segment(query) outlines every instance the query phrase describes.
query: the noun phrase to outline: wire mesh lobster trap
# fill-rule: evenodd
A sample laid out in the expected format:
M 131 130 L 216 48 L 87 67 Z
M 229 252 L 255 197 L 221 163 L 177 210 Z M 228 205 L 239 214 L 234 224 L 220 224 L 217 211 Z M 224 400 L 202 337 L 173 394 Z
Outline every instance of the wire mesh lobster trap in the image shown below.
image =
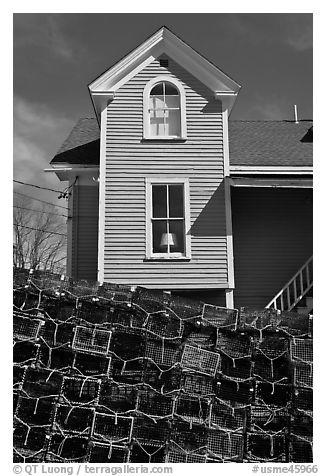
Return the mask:
M 264 462 L 269 461 L 282 462 L 286 462 L 288 458 L 288 447 L 286 438 L 284 434 L 270 434 L 259 432 L 261 433 L 247 433 L 246 438 L 246 444 L 248 459 L 251 461 L 259 461 Z
M 203 425 L 195 424 L 197 423 L 191 424 L 181 421 L 176 421 L 173 425 L 171 433 L 171 441 L 178 447 L 183 450 L 187 452 L 193 452 L 198 453 L 206 449 L 207 435 L 207 427 Z
M 111 360 L 109 376 L 115 381 L 121 383 L 127 383 L 133 385 L 142 382 L 143 371 L 144 367 L 144 359 L 138 359 L 129 361 L 125 361 L 120 359 L 113 356 Z
M 208 421 L 209 413 L 209 408 L 210 402 L 206 399 L 198 397 L 191 397 L 181 395 L 177 397 L 176 403 L 175 414 L 180 417 L 184 420 L 191 422 L 202 423 Z
M 143 379 L 141 380 L 156 390 L 164 394 L 179 391 L 181 386 L 181 369 L 178 367 L 173 367 L 164 371 L 162 371 L 152 362 L 149 360 L 144 363 Z
M 277 432 L 284 430 L 288 430 L 290 423 L 290 417 L 288 407 L 277 407 L 272 405 L 268 406 L 256 404 L 251 406 L 250 411 L 250 427 L 252 431 L 256 431 Z
M 55 396 L 60 394 L 63 380 L 63 377 L 62 373 L 50 371 L 46 369 L 31 368 L 29 367 L 26 371 L 25 379 L 22 387 L 23 391 L 30 397 L 40 397 Z
M 23 455 L 24 458 L 31 457 L 33 453 L 38 452 L 45 451 L 47 447 L 47 440 L 48 428 L 42 427 L 34 427 L 26 425 L 19 423 L 14 423 L 13 440 L 13 446 L 15 451 Z
M 185 393 L 192 396 L 203 396 L 214 395 L 216 394 L 215 383 L 213 379 L 207 376 L 195 373 L 188 372 L 184 372 L 182 376 L 182 388 Z
M 140 332 L 126 329 L 127 330 L 122 331 L 118 331 L 114 332 L 112 338 L 110 346 L 110 351 L 120 358 L 124 360 L 129 360 L 142 357 L 144 356 L 145 342 L 145 335 Z
M 176 316 L 170 311 L 161 312 L 149 315 L 146 327 L 146 329 L 157 336 L 162 337 L 168 339 L 172 339 L 181 338 L 183 333 L 183 328 L 184 328 L 182 320 Z
M 57 322 L 48 320 L 44 322 L 40 330 L 39 335 L 50 347 L 65 345 L 71 345 L 73 340 L 74 332 L 74 325 L 69 323 L 61 322 Z
M 312 437 L 313 435 L 313 419 L 312 414 L 305 414 L 299 411 L 295 412 L 291 419 L 291 425 L 290 429 L 292 434 L 296 435 L 299 437 Z
M 59 370 L 71 368 L 73 364 L 74 358 L 74 354 L 69 347 L 65 347 L 51 348 L 45 345 L 41 345 L 40 348 L 37 361 L 40 366 L 54 370 Z
M 109 311 L 109 306 L 106 302 L 102 302 L 97 296 L 90 297 L 86 299 L 81 299 L 76 302 L 76 318 L 83 320 L 91 324 L 103 324 L 107 322 L 107 315 Z
M 51 436 L 48 450 L 46 454 L 46 462 L 83 462 L 87 460 L 88 452 L 88 438 L 86 437 L 74 435 L 65 435 L 61 433 L 53 433 Z
M 91 408 L 73 407 L 66 405 L 62 405 L 58 404 L 56 408 L 54 419 L 54 426 L 56 430 L 65 433 L 83 433 L 85 436 L 89 434 L 91 429 L 94 413 L 94 409 Z
M 247 413 L 245 408 L 240 406 L 235 406 L 230 403 L 232 402 L 224 402 L 221 400 L 217 401 L 213 401 L 210 410 L 209 424 L 211 428 L 216 428 L 220 430 L 229 431 L 229 430 L 234 431 L 243 432 L 245 428 L 246 424 L 246 417 Z
M 189 335 L 184 334 L 185 339 L 184 342 L 191 346 L 196 346 L 206 350 L 215 351 L 216 334 L 216 330 L 213 326 L 209 326 L 203 327 L 199 327 L 188 334 Z
M 35 364 L 38 354 L 40 345 L 29 342 L 15 342 L 13 348 L 13 363 L 18 364 Z
M 280 321 L 277 310 L 270 308 L 266 308 L 262 310 L 256 310 L 241 308 L 240 312 L 239 321 L 239 328 L 255 334 L 259 333 L 261 336 L 261 331 L 271 329 L 271 330 L 275 329 L 278 325 Z
M 208 304 L 204 304 L 202 315 L 202 318 L 204 322 L 212 326 L 216 327 L 220 329 L 222 328 L 227 329 L 236 329 L 238 321 L 238 310 L 221 307 L 216 306 Z
M 236 381 L 240 381 L 247 380 L 252 378 L 252 363 L 251 359 L 247 358 L 241 358 L 235 359 L 222 354 L 220 359 L 219 366 L 219 371 L 223 377 Z
M 288 353 L 289 349 L 289 343 L 288 339 L 281 337 L 278 335 L 270 335 L 265 337 L 264 337 L 262 341 L 257 343 L 256 350 L 257 353 L 260 353 L 270 359 L 274 359 Z
M 313 462 L 313 437 L 302 437 L 292 434 L 290 437 L 290 456 L 289 458 L 291 462 L 300 463 L 309 463 Z
M 29 367 L 25 366 L 14 365 L 13 368 L 13 385 L 14 389 L 20 389 L 22 388 L 25 376 L 25 374 L 28 368 Z
M 145 356 L 153 361 L 158 365 L 164 367 L 171 367 L 180 361 L 180 342 L 174 342 L 165 341 L 164 339 L 160 340 L 156 340 L 148 339 L 146 343 L 145 352 Z
M 141 444 L 137 441 L 133 442 L 130 453 L 130 463 L 143 463 L 141 462 L 149 463 L 164 463 L 165 459 L 165 451 L 166 449 L 164 444 L 160 445 L 152 443 L 146 444 Z
M 309 336 L 311 332 L 311 320 L 309 319 L 309 315 L 297 313 L 298 312 L 293 312 L 283 311 L 280 317 L 280 321 L 278 325 L 278 328 L 285 331 L 287 335 L 299 337 Z
M 307 363 L 309 364 L 303 363 L 295 363 L 295 364 L 293 368 L 293 377 L 294 385 L 300 387 L 307 387 L 312 388 L 313 386 L 313 364 Z
M 181 360 L 181 365 L 184 369 L 193 370 L 214 377 L 217 371 L 219 362 L 220 355 L 217 353 L 208 351 L 197 347 L 192 346 L 185 344 Z
M 259 379 L 270 382 L 281 382 L 286 383 L 289 381 L 290 373 L 290 369 L 288 360 L 286 356 L 282 355 L 273 359 L 266 356 L 263 354 L 259 353 L 255 355 L 253 366 L 253 373 L 256 378 Z
M 43 426 L 50 425 L 52 421 L 54 413 L 55 406 L 55 402 L 53 398 L 30 398 L 21 396 L 19 399 L 17 408 L 16 415 L 20 420 L 28 425 L 34 425 Z
M 42 294 L 41 308 L 45 314 L 52 319 L 56 321 L 66 321 L 75 317 L 77 312 L 76 305 L 76 299 L 73 298 L 69 299 L 63 298 L 65 299 L 59 299 L 50 297 Z
M 13 333 L 14 339 L 21 340 L 27 340 L 31 341 L 37 339 L 39 331 L 42 321 L 38 319 L 32 319 L 29 317 L 25 317 L 18 313 L 19 312 L 13 311 Z
M 253 346 L 252 340 L 248 334 L 241 333 L 228 332 L 224 330 L 218 332 L 216 344 L 216 349 L 231 358 L 238 359 L 238 358 L 251 357 Z
M 168 441 L 170 437 L 171 431 L 171 425 L 169 421 L 165 420 L 158 420 L 154 421 L 150 418 L 144 415 L 144 416 L 135 417 L 134 420 L 132 438 L 143 444 L 148 444 L 153 443 L 158 444 L 162 444 Z
M 173 415 L 174 402 L 174 398 L 170 396 L 163 395 L 152 391 L 147 391 L 139 390 L 138 395 L 137 410 L 142 413 L 153 417 L 158 416 L 162 417 L 166 416 Z
M 250 404 L 253 398 L 254 393 L 253 389 L 253 385 L 251 381 L 244 381 L 232 380 L 221 377 L 217 384 L 217 396 L 222 400 L 240 403 L 245 404 Z
M 74 358 L 72 366 L 78 373 L 84 376 L 94 376 L 108 377 L 110 369 L 111 357 L 106 357 L 98 355 L 93 355 L 85 353 L 76 352 Z
M 207 463 L 207 456 L 203 454 L 199 454 L 195 452 L 188 452 L 183 450 L 177 446 L 172 444 L 168 449 L 165 460 L 165 463 Z
M 99 397 L 98 404 L 110 410 L 115 413 L 123 413 L 131 410 L 135 410 L 137 401 L 137 390 L 132 386 L 124 384 L 119 383 L 115 383 L 111 381 L 102 381 L 100 387 Z
M 97 403 L 99 390 L 100 381 L 95 379 L 87 378 L 69 377 L 65 376 L 63 382 L 62 391 L 62 395 L 66 401 L 72 404 L 85 403 Z
M 187 298 L 183 296 L 179 296 L 173 295 L 173 297 L 170 297 L 166 305 L 168 309 L 172 310 L 176 316 L 183 320 L 189 320 L 202 316 L 204 304 Z
M 220 458 L 223 460 L 230 460 L 240 462 L 243 460 L 243 454 L 244 448 L 243 439 L 243 435 L 237 433 L 221 431 L 216 429 L 209 429 L 207 437 L 207 450 L 211 453 L 216 457 Z
M 169 301 L 169 296 L 165 293 L 161 291 L 149 290 L 149 289 L 137 287 L 132 299 L 132 303 L 135 307 L 140 309 L 146 314 L 154 313 L 166 310 L 166 305 Z
M 107 444 L 93 443 L 90 448 L 89 457 L 89 463 L 125 463 L 129 462 L 129 458 L 130 452 L 129 448 L 125 446 L 113 445 Z
M 256 382 L 256 399 L 263 402 L 268 406 L 274 405 L 280 407 L 285 407 L 291 399 L 291 386 L 287 384 L 278 383 L 260 382 Z
M 73 350 L 86 352 L 92 354 L 92 353 L 104 355 L 108 355 L 108 353 L 112 332 L 105 330 L 95 328 L 97 327 L 89 328 L 81 326 L 76 326 L 72 346 Z
M 293 338 L 290 344 L 291 360 L 295 361 L 310 363 L 314 362 L 313 361 L 313 343 L 312 339 L 305 339 Z
M 312 412 L 313 410 L 313 390 L 310 388 L 298 388 L 300 387 L 294 389 L 294 403 L 295 407 L 299 410 L 302 410 L 306 412 Z
M 98 439 L 102 439 L 107 441 L 116 442 L 130 442 L 132 432 L 133 422 L 133 417 L 119 416 L 115 415 L 113 416 L 96 412 L 95 415 L 93 431 L 93 438 Z

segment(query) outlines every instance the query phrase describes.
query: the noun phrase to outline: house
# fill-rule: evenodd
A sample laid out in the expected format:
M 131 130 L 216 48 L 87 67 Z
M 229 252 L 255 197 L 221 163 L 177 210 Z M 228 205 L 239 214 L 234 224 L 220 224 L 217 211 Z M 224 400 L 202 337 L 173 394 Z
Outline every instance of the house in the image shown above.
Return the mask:
M 240 89 L 238 84 L 164 26 L 138 47 L 101 75 L 88 86 L 96 117 L 80 119 L 63 145 L 51 162 L 51 169 L 61 181 L 68 181 L 72 191 L 69 201 L 68 240 L 68 275 L 78 279 L 91 279 L 164 290 L 180 295 L 186 295 L 214 304 L 229 307 L 274 307 L 292 310 L 312 289 L 312 121 L 230 121 L 229 116 Z M 310 298 L 305 307 L 313 307 Z

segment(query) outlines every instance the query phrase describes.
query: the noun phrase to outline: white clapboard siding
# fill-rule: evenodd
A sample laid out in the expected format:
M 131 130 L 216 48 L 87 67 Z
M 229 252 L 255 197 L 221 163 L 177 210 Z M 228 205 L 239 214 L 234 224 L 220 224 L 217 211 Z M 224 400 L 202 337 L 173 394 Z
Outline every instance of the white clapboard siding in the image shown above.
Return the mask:
M 113 100 L 108 106 L 106 140 L 104 238 L 104 280 L 122 284 L 139 285 L 153 288 L 182 289 L 215 289 L 227 287 L 227 251 L 225 223 L 223 135 L 221 105 L 203 84 L 170 59 L 168 69 L 160 66 L 159 61 L 155 60 L 124 85 L 117 91 Z M 188 178 L 190 191 L 190 209 L 191 261 L 146 261 L 146 211 L 145 178 L 162 174 L 169 175 L 173 178 Z M 187 140 L 183 142 L 168 141 L 160 143 L 143 139 L 143 90 L 147 82 L 160 75 L 168 75 L 179 80 L 183 85 L 186 96 Z

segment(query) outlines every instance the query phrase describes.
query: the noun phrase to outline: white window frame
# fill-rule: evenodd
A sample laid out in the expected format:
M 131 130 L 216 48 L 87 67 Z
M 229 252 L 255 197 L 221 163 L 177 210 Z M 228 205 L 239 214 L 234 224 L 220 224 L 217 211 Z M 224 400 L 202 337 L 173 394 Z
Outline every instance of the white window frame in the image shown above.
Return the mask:
M 149 81 L 146 85 L 143 92 L 143 135 L 144 139 L 163 140 L 183 139 L 184 141 L 187 137 L 186 122 L 186 101 L 185 92 L 183 87 L 181 83 L 177 80 L 169 76 L 165 75 L 161 75 Z M 168 82 L 175 86 L 179 92 L 180 104 L 180 135 L 166 136 L 155 136 L 151 135 L 150 120 L 150 116 L 149 112 L 150 106 L 150 93 L 153 87 L 160 82 Z
M 154 177 L 146 178 L 146 254 L 146 259 L 153 259 L 180 260 L 184 259 L 191 260 L 191 246 L 190 223 L 190 205 L 189 182 L 189 178 L 174 178 L 161 176 L 159 177 Z M 176 185 L 178 184 L 183 185 L 184 195 L 184 244 L 185 248 L 184 253 L 154 253 L 152 245 L 153 241 L 152 230 L 152 186 L 157 184 L 166 185 Z

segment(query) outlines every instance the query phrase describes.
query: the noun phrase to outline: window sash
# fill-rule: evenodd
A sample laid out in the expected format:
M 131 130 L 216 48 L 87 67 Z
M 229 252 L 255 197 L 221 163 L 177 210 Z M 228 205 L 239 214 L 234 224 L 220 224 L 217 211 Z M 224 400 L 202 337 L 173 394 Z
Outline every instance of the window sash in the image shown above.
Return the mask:
M 166 94 L 166 82 L 163 81 L 163 95 L 159 94 L 154 95 L 150 94 L 149 98 L 150 106 L 148 109 L 149 119 L 151 134 L 154 137 L 179 137 L 181 134 L 181 100 L 180 93 L 172 95 Z M 177 101 L 179 106 L 169 106 L 167 102 L 176 102 Z M 180 111 L 176 117 L 174 114 L 169 115 L 169 111 Z M 170 130 L 175 131 L 175 133 L 171 134 Z M 155 119 L 159 119 L 159 121 L 155 123 Z
M 151 214 L 150 218 L 151 226 L 151 252 L 154 256 L 175 257 L 186 257 L 186 231 L 185 227 L 186 223 L 185 218 L 185 188 L 184 183 L 165 183 L 151 183 Z M 182 187 L 183 203 L 183 216 L 170 217 L 170 195 L 169 190 L 171 186 L 178 186 Z M 155 186 L 162 186 L 165 185 L 166 189 L 166 216 L 160 217 L 153 217 L 154 204 L 153 199 L 154 197 L 153 190 Z M 167 243 L 167 251 L 154 251 L 154 229 L 153 224 L 160 221 L 166 223 Z M 173 223 L 182 222 L 182 243 L 183 251 L 171 251 L 172 246 L 178 246 L 178 243 L 174 245 L 170 243 L 168 238 L 170 235 L 170 222 Z M 162 240 L 163 235 L 164 231 L 161 238 Z M 172 233 L 175 235 L 177 233 Z

